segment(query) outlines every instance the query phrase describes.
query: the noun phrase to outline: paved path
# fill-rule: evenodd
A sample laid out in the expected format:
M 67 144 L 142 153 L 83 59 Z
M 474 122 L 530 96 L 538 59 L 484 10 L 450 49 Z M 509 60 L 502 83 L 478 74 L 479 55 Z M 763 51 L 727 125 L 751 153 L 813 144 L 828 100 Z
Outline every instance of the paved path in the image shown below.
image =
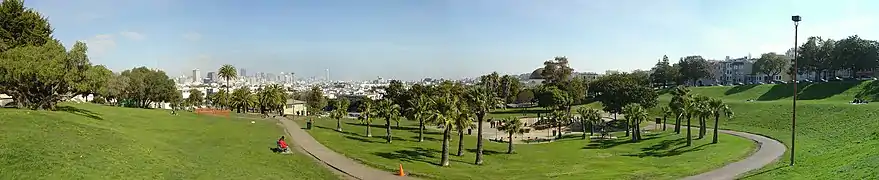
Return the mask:
M 289 140 L 293 141 L 295 145 L 303 149 L 304 151 L 320 161 L 333 168 L 332 170 L 339 171 L 354 178 L 364 180 L 388 180 L 411 179 L 416 179 L 409 177 L 400 177 L 391 172 L 375 169 L 359 163 L 333 151 L 318 142 L 296 123 L 285 118 L 278 117 L 278 119 L 286 129 L 290 136 Z
M 773 139 L 763 136 L 742 132 L 726 130 L 717 130 L 721 133 L 737 136 L 749 139 L 757 143 L 757 149 L 752 155 L 742 160 L 728 164 L 724 167 L 700 174 L 684 178 L 684 180 L 731 180 L 750 171 L 759 169 L 777 160 L 785 153 L 786 149 L 785 145 Z M 694 136 L 698 135 L 698 128 L 691 128 Z M 686 134 L 686 126 L 681 126 L 682 134 Z M 655 125 L 651 125 L 644 129 L 655 128 Z M 706 138 L 711 138 L 710 134 L 706 134 Z M 673 129 L 674 125 L 670 125 L 669 129 Z M 710 132 L 714 129 L 706 129 Z

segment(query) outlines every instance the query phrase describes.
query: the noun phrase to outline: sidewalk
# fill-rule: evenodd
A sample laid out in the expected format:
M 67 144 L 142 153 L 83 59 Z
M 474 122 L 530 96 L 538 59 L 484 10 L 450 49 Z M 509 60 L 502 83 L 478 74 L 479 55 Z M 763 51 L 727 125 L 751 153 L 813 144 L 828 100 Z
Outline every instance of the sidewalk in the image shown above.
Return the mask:
M 289 140 L 293 141 L 293 144 L 303 149 L 304 151 L 320 161 L 333 168 L 332 170 L 336 170 L 355 178 L 363 180 L 389 180 L 412 179 L 416 178 L 407 177 L 400 177 L 391 172 L 384 171 L 369 167 L 359 163 L 333 151 L 318 142 L 296 123 L 285 118 L 278 117 L 278 119 L 286 129 L 289 134 Z

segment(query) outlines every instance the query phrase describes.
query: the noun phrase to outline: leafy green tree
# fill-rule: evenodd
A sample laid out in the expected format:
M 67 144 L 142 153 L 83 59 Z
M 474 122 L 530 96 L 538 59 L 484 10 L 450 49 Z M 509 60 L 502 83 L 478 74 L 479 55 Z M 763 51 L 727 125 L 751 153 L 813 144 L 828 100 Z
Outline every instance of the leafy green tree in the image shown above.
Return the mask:
M 762 54 L 760 58 L 755 62 L 753 66 L 754 72 L 758 72 L 763 74 L 767 77 L 763 80 L 768 83 L 774 78 L 772 78 L 787 70 L 790 60 L 783 55 L 774 53 L 768 53 Z
M 126 106 L 138 107 L 143 108 L 147 108 L 152 104 L 156 102 L 170 102 L 172 94 L 178 91 L 174 82 L 161 70 L 155 70 L 144 67 L 140 67 L 122 71 L 121 76 L 127 77 L 128 83 L 119 99 L 127 102 Z M 204 101 L 203 97 L 200 102 Z
M 667 121 L 668 116 L 670 116 L 674 115 L 674 112 L 667 106 L 662 106 L 664 107 L 660 107 L 660 113 L 662 113 L 662 130 L 665 131 L 666 131 L 666 127 Z
M 570 120 L 570 116 L 563 110 L 556 109 L 558 110 L 555 110 L 551 111 L 549 120 L 552 127 L 555 127 L 557 132 L 557 139 L 561 139 L 562 137 L 562 128 L 568 125 Z
M 725 116 L 728 118 L 732 118 L 734 114 L 732 110 L 720 99 L 716 98 L 712 98 L 708 104 L 708 108 L 711 113 L 711 115 L 713 115 L 715 120 L 714 124 L 713 133 L 712 143 L 717 143 L 718 141 L 718 130 L 719 120 L 720 116 Z
M 684 86 L 679 85 L 671 92 L 672 98 L 668 105 L 669 109 L 675 114 L 675 133 L 680 134 L 681 119 L 687 114 L 686 107 L 690 100 L 690 93 L 689 95 L 690 90 Z
M 0 2 L 0 54 L 8 50 L 21 47 L 30 46 L 42 46 L 47 43 L 55 41 L 52 36 L 53 29 L 47 19 L 34 9 L 25 7 L 23 0 L 5 0 Z M 4 64 L 5 67 L 10 64 Z
M 239 87 L 234 90 L 232 94 L 232 101 L 230 102 L 232 107 L 238 110 L 238 112 L 244 111 L 245 113 L 249 109 L 250 105 L 249 105 L 251 101 L 250 100 L 253 95 L 249 88 L 245 87 Z
M 372 137 L 371 130 L 370 132 L 370 127 L 372 123 L 372 119 L 371 118 L 376 115 L 377 115 L 377 113 L 373 108 L 373 104 L 372 100 L 368 98 L 364 98 L 364 99 L 360 101 L 360 106 L 359 104 L 358 110 L 360 114 L 358 118 L 364 125 L 366 128 L 366 136 L 368 137 Z
M 653 72 L 650 76 L 650 80 L 652 84 L 662 86 L 667 86 L 675 81 L 677 75 L 677 71 L 672 67 L 670 62 L 668 56 L 664 55 L 660 61 L 652 68 Z
M 511 103 L 515 102 L 516 98 L 516 94 L 517 96 L 521 90 L 522 86 L 520 81 L 517 77 L 510 75 L 505 75 L 500 77 L 500 88 L 499 97 L 504 100 L 505 103 Z
M 540 73 L 544 80 L 543 82 L 550 85 L 559 87 L 563 82 L 568 80 L 572 77 L 574 69 L 570 68 L 568 58 L 563 56 L 558 57 L 553 58 L 555 59 L 545 61 L 543 71 Z
M 233 79 L 237 77 L 237 71 L 235 67 L 229 64 L 224 64 L 218 71 L 218 76 L 224 79 L 226 83 L 225 87 L 225 91 L 220 91 L 227 94 L 229 91 L 231 79 Z M 227 95 L 222 96 L 226 99 L 222 100 L 228 102 L 228 95 Z M 223 104 L 227 106 L 229 105 Z
M 308 91 L 306 99 L 307 103 L 309 109 L 308 112 L 318 112 L 322 111 L 323 108 L 327 106 L 327 101 L 323 94 L 321 88 L 317 86 L 314 86 Z
M 258 98 L 258 102 L 261 112 L 262 113 L 267 116 L 269 112 L 273 111 L 277 111 L 279 115 L 283 115 L 283 107 L 286 102 L 286 97 L 285 90 L 282 85 L 276 84 L 271 84 L 261 88 L 257 94 Z
M 516 103 L 530 103 L 534 101 L 535 97 L 534 91 L 530 89 L 526 89 L 521 91 L 516 95 Z
M 622 108 L 626 105 L 636 103 L 640 105 L 644 108 L 651 108 L 655 106 L 657 102 L 658 94 L 651 88 L 639 76 L 626 73 L 618 73 L 603 76 L 594 81 L 590 85 L 591 91 L 598 94 L 595 99 L 603 104 L 603 110 L 614 114 L 614 118 L 616 121 L 616 114 L 622 113 Z M 629 136 L 629 123 L 624 123 L 626 126 L 626 135 Z
M 450 134 L 456 120 L 457 112 L 458 99 L 453 93 L 457 87 L 454 83 L 447 81 L 443 81 L 439 86 L 436 92 L 439 95 L 433 96 L 432 102 L 431 114 L 428 118 L 429 122 L 439 125 L 443 127 L 443 132 L 442 155 L 440 164 L 443 166 L 449 166 L 449 148 Z
M 337 119 L 337 128 L 336 130 L 340 132 L 342 131 L 341 122 L 341 118 L 347 117 L 348 115 L 348 108 L 350 104 L 349 100 L 345 98 L 340 98 L 340 100 L 334 102 L 338 103 L 333 106 L 337 108 L 333 111 L 334 118 Z
M 503 120 L 502 121 L 502 125 L 498 127 L 498 130 L 507 133 L 508 137 L 508 147 L 507 154 L 512 154 L 514 150 L 513 149 L 513 135 L 516 134 L 520 134 L 518 135 L 524 134 L 524 126 L 522 122 L 514 117 L 510 117 Z
M 710 100 L 708 97 L 699 95 L 694 97 L 694 101 L 695 105 L 694 110 L 695 116 L 698 117 L 699 123 L 699 128 L 698 138 L 696 139 L 700 139 L 704 138 L 704 137 L 707 132 L 706 126 L 707 124 L 706 120 L 711 116 L 710 108 L 708 104 Z
M 186 102 L 190 105 L 197 107 L 202 105 L 204 100 L 203 99 L 204 94 L 200 91 L 196 89 L 191 89 L 188 97 L 186 100 Z
M 384 118 L 386 122 L 386 133 L 387 143 L 392 143 L 391 125 L 391 121 L 399 117 L 400 113 L 400 109 L 399 105 L 395 104 L 391 99 L 383 99 L 378 101 L 377 113 L 378 117 Z
M 684 80 L 692 82 L 695 86 L 696 81 L 702 78 L 708 78 L 712 76 L 711 72 L 711 68 L 706 60 L 700 56 L 688 56 L 683 58 L 679 61 L 680 69 L 679 71 L 681 76 Z
M 646 111 L 640 105 L 636 103 L 628 104 L 623 108 L 623 114 L 625 114 L 625 117 L 630 124 L 631 129 L 632 127 L 633 134 L 631 138 L 632 142 L 637 142 L 641 140 L 640 125 L 642 122 L 648 119 L 648 115 Z

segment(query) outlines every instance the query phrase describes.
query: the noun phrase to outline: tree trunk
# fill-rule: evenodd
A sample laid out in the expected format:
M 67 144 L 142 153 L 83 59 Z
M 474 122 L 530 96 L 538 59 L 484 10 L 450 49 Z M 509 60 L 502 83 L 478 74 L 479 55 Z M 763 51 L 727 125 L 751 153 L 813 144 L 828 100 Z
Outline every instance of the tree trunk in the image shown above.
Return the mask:
M 697 118 L 699 125 L 698 135 L 697 139 L 702 139 L 704 135 L 703 133 L 704 131 L 704 123 L 703 119 L 704 119 L 701 115 Z
M 341 118 L 340 118 L 338 119 L 337 120 L 337 129 L 335 129 L 339 132 L 343 131 L 342 130 L 341 123 Z
M 590 136 L 594 136 L 595 126 L 592 122 L 588 123 L 590 124 Z
M 513 133 L 511 132 L 512 133 L 507 133 L 509 134 L 508 149 L 507 154 L 512 154 L 513 152 L 513 143 L 512 136 L 513 138 Z
M 371 123 L 369 123 L 369 120 L 367 116 L 365 123 L 366 122 L 365 124 L 366 128 L 366 136 L 368 137 L 372 137 L 372 135 L 370 129 Z
M 666 131 L 667 117 L 667 115 L 665 115 L 663 116 L 662 127 L 662 131 Z
M 463 154 L 464 142 L 463 144 L 464 133 L 463 128 L 459 128 L 458 131 L 458 147 L 456 156 L 462 156 Z
M 584 120 L 586 119 L 581 118 L 580 122 L 581 122 L 582 136 L 582 138 L 580 138 L 585 140 L 587 137 L 586 133 L 585 133 L 587 129 L 586 123 L 588 123 Z
M 423 142 L 424 140 L 424 135 L 423 137 L 425 127 L 424 126 L 424 121 L 421 119 L 419 119 L 419 142 Z
M 713 134 L 712 143 L 715 144 L 718 142 L 718 131 L 719 115 L 715 115 L 715 121 L 713 130 Z
M 687 125 L 686 142 L 686 146 L 690 146 L 691 144 L 692 137 L 691 136 L 691 116 L 688 115 L 687 118 Z
M 477 139 L 476 156 L 475 165 L 479 165 L 483 164 L 483 127 L 484 113 L 478 113 L 477 116 L 478 123 L 477 126 Z
M 386 118 L 386 133 L 387 143 L 391 143 L 392 141 L 391 128 L 390 119 Z
M 631 128 L 629 124 L 630 124 L 628 117 L 625 121 L 627 122 L 624 123 L 625 129 L 625 137 L 629 137 L 630 135 L 630 128 Z
M 680 114 L 675 117 L 675 125 L 674 129 L 676 134 L 680 134 L 681 130 L 680 126 L 681 122 L 681 119 L 682 115 Z
M 442 150 L 441 161 L 441 166 L 448 166 L 450 165 L 449 160 L 449 145 L 450 131 L 451 127 L 448 126 L 448 124 L 443 128 L 445 128 L 443 134 Z

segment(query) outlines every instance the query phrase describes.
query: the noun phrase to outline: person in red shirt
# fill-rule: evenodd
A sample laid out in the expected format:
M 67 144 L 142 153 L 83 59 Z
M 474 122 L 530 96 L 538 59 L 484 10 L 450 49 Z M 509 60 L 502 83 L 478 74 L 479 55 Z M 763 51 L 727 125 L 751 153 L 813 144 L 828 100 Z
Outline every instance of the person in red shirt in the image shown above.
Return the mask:
M 288 146 L 285 141 L 285 137 L 283 136 L 281 136 L 277 143 L 278 145 L 279 150 L 281 150 L 281 153 L 285 153 L 289 152 L 288 150 Z

